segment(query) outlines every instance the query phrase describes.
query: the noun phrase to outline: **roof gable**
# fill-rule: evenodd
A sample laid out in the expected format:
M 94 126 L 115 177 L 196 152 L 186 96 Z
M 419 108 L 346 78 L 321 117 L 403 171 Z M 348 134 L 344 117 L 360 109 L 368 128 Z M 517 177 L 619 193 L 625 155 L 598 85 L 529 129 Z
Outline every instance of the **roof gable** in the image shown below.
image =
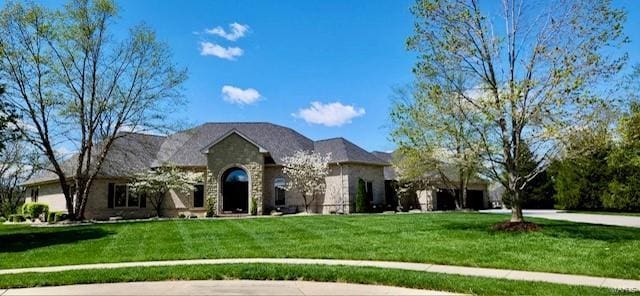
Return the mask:
M 230 131 L 216 139 L 206 146 L 199 151 L 202 153 L 207 154 L 211 148 L 225 139 L 234 134 L 238 135 L 239 136 L 250 143 L 258 148 L 260 153 L 267 153 L 268 151 L 253 140 L 235 129 L 230 130 Z

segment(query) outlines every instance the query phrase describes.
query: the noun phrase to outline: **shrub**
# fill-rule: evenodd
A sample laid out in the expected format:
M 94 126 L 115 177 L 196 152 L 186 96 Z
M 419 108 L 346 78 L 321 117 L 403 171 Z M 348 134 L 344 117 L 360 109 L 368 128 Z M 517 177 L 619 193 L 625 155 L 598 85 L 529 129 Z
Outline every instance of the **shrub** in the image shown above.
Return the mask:
M 68 215 L 66 213 L 62 212 L 55 212 L 55 222 L 63 221 L 68 219 Z
M 55 216 L 56 212 L 52 211 L 47 214 L 47 218 L 46 221 L 50 223 L 54 223 L 55 221 Z
M 216 203 L 213 198 L 207 198 L 206 201 L 206 212 L 205 216 L 208 217 L 213 217 L 215 216 L 216 208 Z
M 52 223 L 58 222 L 63 220 L 67 219 L 67 214 L 63 212 L 59 211 L 51 211 L 53 212 L 49 212 L 47 216 L 47 222 Z
M 0 217 L 0 223 L 4 223 L 6 220 L 4 217 Z
M 256 198 L 251 198 L 251 203 L 250 207 L 251 211 L 251 215 L 255 216 L 256 215 L 257 215 L 258 208 L 257 207 L 257 202 Z
M 25 216 L 21 214 L 14 214 L 9 216 L 9 221 L 17 223 L 18 222 L 22 222 L 26 221 Z
M 43 213 L 46 218 L 49 211 L 49 207 L 47 204 L 41 203 L 25 203 L 22 207 L 22 214 L 33 219 L 38 218 Z
M 367 203 L 365 192 L 365 182 L 363 179 L 359 179 L 356 194 L 356 213 L 363 213 L 367 212 L 368 208 Z
M 186 215 L 182 213 L 181 212 L 178 216 L 178 218 L 182 219 L 186 218 Z

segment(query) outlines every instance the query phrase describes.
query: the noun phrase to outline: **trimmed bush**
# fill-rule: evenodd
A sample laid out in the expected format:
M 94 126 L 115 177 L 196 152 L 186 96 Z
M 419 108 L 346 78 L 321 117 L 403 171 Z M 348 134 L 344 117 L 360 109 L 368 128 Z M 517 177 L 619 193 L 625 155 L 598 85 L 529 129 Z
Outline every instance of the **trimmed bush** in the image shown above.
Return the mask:
M 6 219 L 4 217 L 0 217 L 0 223 L 2 223 L 6 222 Z
M 55 212 L 55 222 L 63 221 L 68 219 L 68 215 L 66 213 L 62 212 Z
M 205 216 L 208 217 L 213 217 L 215 216 L 216 208 L 216 203 L 213 198 L 206 198 L 206 203 L 205 208 L 206 206 L 206 212 Z
M 47 222 L 52 223 L 58 222 L 66 219 L 67 217 L 66 213 L 59 211 L 52 211 L 47 214 Z
M 251 211 L 251 215 L 256 216 L 257 214 L 257 202 L 256 198 L 251 198 L 251 203 L 250 207 Z
M 22 222 L 26 221 L 26 219 L 24 215 L 20 214 L 13 214 L 9 216 L 9 221 L 17 223 L 18 222 Z
M 368 207 L 367 202 L 365 191 L 366 191 L 365 186 L 365 182 L 361 177 L 358 181 L 358 184 L 356 194 L 356 212 L 359 213 L 364 213 L 368 211 Z
M 22 207 L 22 214 L 33 219 L 37 218 L 42 214 L 44 214 L 44 218 L 46 218 L 49 211 L 49 207 L 47 204 L 41 203 L 34 203 L 28 202 L 30 203 L 25 203 Z
M 56 212 L 52 211 L 47 214 L 47 222 L 52 223 L 56 222 L 55 221 L 55 216 Z

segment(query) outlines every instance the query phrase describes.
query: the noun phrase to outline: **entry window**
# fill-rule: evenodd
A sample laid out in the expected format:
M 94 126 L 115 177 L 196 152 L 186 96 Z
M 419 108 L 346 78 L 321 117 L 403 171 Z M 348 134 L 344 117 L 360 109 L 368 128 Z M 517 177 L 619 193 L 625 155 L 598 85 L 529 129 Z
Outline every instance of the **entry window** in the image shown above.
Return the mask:
M 373 205 L 374 200 L 373 199 L 373 190 L 372 183 L 373 182 L 370 181 L 366 182 L 366 195 L 370 205 Z
M 280 206 L 285 205 L 285 196 L 286 192 L 285 188 L 286 184 L 285 179 L 281 177 L 279 177 L 274 180 L 275 200 L 275 204 L 276 206 Z
M 194 195 L 194 200 L 193 205 L 195 208 L 199 208 L 204 207 L 204 185 L 195 185 L 194 192 L 193 197 Z

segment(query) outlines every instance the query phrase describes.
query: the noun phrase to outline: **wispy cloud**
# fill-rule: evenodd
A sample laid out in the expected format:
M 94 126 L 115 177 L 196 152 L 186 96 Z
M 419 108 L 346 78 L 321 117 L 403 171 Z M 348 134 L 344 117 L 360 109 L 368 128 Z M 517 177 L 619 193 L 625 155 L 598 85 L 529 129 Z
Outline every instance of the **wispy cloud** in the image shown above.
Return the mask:
M 242 89 L 234 86 L 228 85 L 224 85 L 221 90 L 224 100 L 231 103 L 243 105 L 247 105 L 252 104 L 256 102 L 261 98 L 261 94 L 257 90 L 253 88 Z
M 339 102 L 336 102 L 324 104 L 317 101 L 311 102 L 311 107 L 300 109 L 297 113 L 291 114 L 295 117 L 301 118 L 309 123 L 325 125 L 329 127 L 340 126 L 346 123 L 351 123 L 351 119 L 365 115 L 365 108 L 357 108 L 352 105 L 345 105 Z
M 243 25 L 235 22 L 229 25 L 229 32 L 225 31 L 225 29 L 220 26 L 210 29 L 206 29 L 205 32 L 209 34 L 216 35 L 224 38 L 230 41 L 235 41 L 245 36 L 249 29 L 249 25 Z
M 204 56 L 213 56 L 224 59 L 230 60 L 234 60 L 238 57 L 243 55 L 244 51 L 238 47 L 225 47 L 209 42 L 200 42 L 200 50 L 201 50 L 200 54 Z

